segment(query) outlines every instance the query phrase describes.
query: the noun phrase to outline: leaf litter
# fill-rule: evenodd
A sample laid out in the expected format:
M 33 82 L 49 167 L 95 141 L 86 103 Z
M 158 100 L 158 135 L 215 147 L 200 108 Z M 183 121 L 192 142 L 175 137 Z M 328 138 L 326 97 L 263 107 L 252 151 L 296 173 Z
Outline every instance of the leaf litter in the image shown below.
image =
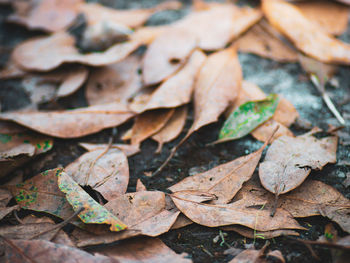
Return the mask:
M 240 6 L 230 3 L 209 3 L 194 1 L 192 10 L 184 17 L 170 24 L 155 26 L 145 24 L 156 11 L 181 9 L 180 3 L 170 1 L 149 9 L 118 10 L 96 3 L 86 3 L 80 0 L 67 0 L 63 2 L 50 1 L 13 1 L 15 13 L 8 19 L 32 29 L 44 30 L 47 35 L 29 39 L 17 45 L 0 75 L 3 78 L 20 78 L 32 100 L 32 109 L 1 113 L 0 176 L 7 179 L 13 171 L 39 154 L 45 157 L 45 153 L 53 147 L 53 136 L 63 139 L 78 138 L 122 125 L 121 134 L 130 124 L 129 120 L 134 119 L 134 124 L 121 138 L 132 143 L 113 143 L 114 133 L 108 143 L 85 140 L 80 145 L 88 151 L 69 163 L 64 170 L 59 168 L 43 172 L 20 183 L 2 185 L 0 191 L 0 233 L 5 249 L 5 259 L 12 262 L 44 262 L 43 251 L 56 254 L 59 260 L 98 262 L 192 262 L 183 255 L 176 254 L 155 237 L 193 223 L 236 232 L 245 237 L 254 239 L 269 239 L 283 235 L 297 236 L 307 229 L 295 219 L 302 217 L 323 216 L 337 223 L 344 232 L 350 232 L 349 219 L 350 201 L 334 188 L 319 181 L 306 179 L 312 169 L 321 169 L 328 163 L 336 163 L 337 136 L 317 138 L 314 131 L 294 137 L 292 125 L 299 115 L 294 106 L 279 94 L 266 95 L 259 87 L 244 80 L 237 52 L 247 52 L 285 63 L 298 61 L 311 77 L 316 76 L 323 89 L 334 72 L 335 64 L 348 64 L 348 44 L 335 38 L 347 29 L 348 7 L 324 1 L 291 4 L 281 0 L 262 0 L 262 9 Z M 227 120 L 217 138 L 223 142 L 250 134 L 264 143 L 258 150 L 184 179 L 169 187 L 166 192 L 158 191 L 140 175 L 135 186 L 131 178 L 134 172 L 129 157 L 140 152 L 148 137 L 159 143 L 155 153 L 162 153 L 165 144 L 178 138 L 167 160 L 153 175 L 160 172 L 189 137 L 203 127 L 221 120 L 221 115 L 225 115 Z M 241 262 L 249 257 L 252 261 L 267 262 L 268 257 L 284 263 L 281 251 L 266 251 L 267 244 L 262 250 L 248 249 L 237 255 L 231 262 Z M 57 107 L 60 97 L 69 97 L 81 87 L 85 85 L 85 95 L 89 106 L 82 105 L 78 108 Z M 15 211 L 19 209 L 46 213 L 65 221 L 55 224 L 52 220 L 19 218 Z M 87 22 L 80 41 L 71 29 L 80 24 L 76 18 L 82 13 Z M 85 252 L 84 246 L 115 243 L 119 243 Z M 67 235 L 60 227 L 70 223 L 74 229 Z M 11 226 L 6 221 L 8 217 L 15 217 L 20 224 Z M 259 162 L 264 150 L 270 142 L 264 161 Z M 292 43 L 283 40 L 279 33 L 288 38 Z M 51 111 L 43 111 L 47 102 Z M 39 136 L 26 128 L 44 134 Z M 193 121 L 188 129 L 186 120 Z M 259 179 L 254 171 L 259 167 Z M 10 202 L 13 196 L 18 205 Z M 88 53 L 81 53 L 81 49 L 87 49 Z M 152 190 L 148 191 L 142 181 Z

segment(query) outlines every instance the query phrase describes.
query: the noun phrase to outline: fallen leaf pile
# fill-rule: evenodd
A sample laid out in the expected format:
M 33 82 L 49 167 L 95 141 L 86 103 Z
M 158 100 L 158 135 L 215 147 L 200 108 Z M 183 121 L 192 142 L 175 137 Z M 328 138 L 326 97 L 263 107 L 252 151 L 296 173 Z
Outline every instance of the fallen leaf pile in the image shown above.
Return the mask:
M 157 12 L 183 8 L 179 2 L 169 1 L 149 9 L 117 10 L 97 3 L 86 3 L 82 0 L 14 0 L 6 3 L 12 5 L 14 13 L 7 18 L 8 22 L 20 24 L 31 30 L 42 30 L 46 34 L 26 40 L 15 47 L 7 63 L 0 73 L 2 79 L 19 78 L 30 99 L 30 108 L 0 113 L 0 178 L 7 180 L 0 188 L 0 232 L 0 242 L 7 262 L 46 262 L 48 253 L 59 262 L 191 262 L 189 255 L 176 253 L 155 237 L 193 223 L 208 227 L 218 227 L 226 231 L 234 231 L 245 237 L 268 239 L 284 235 L 297 236 L 307 229 L 297 219 L 302 217 L 323 216 L 334 222 L 345 232 L 350 233 L 350 201 L 333 187 L 308 177 L 312 170 L 320 170 L 329 163 L 336 163 L 338 139 L 331 131 L 326 136 L 316 127 L 303 135 L 295 136 L 290 128 L 299 115 L 294 106 L 279 94 L 265 94 L 257 85 L 245 81 L 237 52 L 251 53 L 281 62 L 299 62 L 305 66 L 306 61 L 299 56 L 309 57 L 323 63 L 350 65 L 350 45 L 336 38 L 347 29 L 348 10 L 345 5 L 328 2 L 314 2 L 290 3 L 283 0 L 262 0 L 261 5 L 255 8 L 228 3 L 209 3 L 195 1 L 190 12 L 178 21 L 160 26 L 147 26 L 148 19 Z M 223 115 L 226 119 L 214 141 L 205 147 L 217 147 L 216 144 L 239 139 L 250 134 L 257 140 L 264 143 L 258 150 L 186 178 L 161 191 L 149 190 L 138 180 L 135 193 L 129 190 L 130 177 L 128 157 L 137 154 L 146 138 L 159 143 L 155 154 L 162 152 L 164 144 L 179 139 L 167 160 L 155 173 L 159 173 L 191 135 L 207 125 L 217 122 Z M 103 142 L 98 144 L 79 142 L 87 151 L 64 167 L 59 165 L 23 181 L 12 182 L 12 172 L 38 156 L 44 155 L 55 146 L 55 140 L 78 138 L 120 126 L 125 123 L 131 124 L 126 132 L 118 135 L 124 143 Z M 236 257 L 230 262 L 265 262 L 272 257 L 277 261 L 285 262 L 280 251 L 267 251 L 265 246 L 262 250 L 247 249 L 241 252 L 234 248 L 225 253 Z M 75 108 L 54 107 L 60 98 L 73 95 L 83 86 L 87 105 Z M 79 17 L 83 17 L 85 21 L 83 33 L 78 37 L 72 33 L 75 26 L 79 26 Z M 11 212 L 18 218 L 20 225 L 7 225 Z M 27 215 L 36 212 L 56 218 L 55 222 L 45 217 L 40 218 Z M 112 244 L 113 245 L 85 250 L 88 245 Z M 19 219 L 16 210 L 27 211 L 26 217 Z M 68 234 L 61 228 L 66 224 L 73 226 Z M 51 105 L 50 110 L 41 110 L 44 103 Z

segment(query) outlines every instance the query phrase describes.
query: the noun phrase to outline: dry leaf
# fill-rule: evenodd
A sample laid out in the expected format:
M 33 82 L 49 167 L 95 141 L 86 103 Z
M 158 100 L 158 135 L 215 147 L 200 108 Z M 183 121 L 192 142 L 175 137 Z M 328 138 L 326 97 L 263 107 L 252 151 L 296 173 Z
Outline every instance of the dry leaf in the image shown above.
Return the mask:
M 259 10 L 250 8 L 239 8 L 231 4 L 212 4 L 209 9 L 193 12 L 183 19 L 173 24 L 173 27 L 185 30 L 191 33 L 197 40 L 197 46 L 204 50 L 215 50 L 224 48 L 228 43 L 245 31 L 259 20 L 262 15 Z
M 203 173 L 201 173 L 188 177 L 176 184 L 168 188 L 173 192 L 188 190 L 199 190 L 213 194 L 218 198 L 210 203 L 219 204 L 224 204 L 229 203 L 236 194 L 241 188 L 244 182 L 248 181 L 251 177 L 260 159 L 262 152 L 268 143 L 266 143 L 257 151 L 245 156 L 240 157 L 234 160 L 216 167 Z
M 350 232 L 349 219 L 350 201 L 335 189 L 332 187 L 319 181 L 311 180 L 306 180 L 302 185 L 290 192 L 284 195 L 281 195 L 278 200 L 278 207 L 282 208 L 291 213 L 293 217 L 304 217 L 322 215 L 326 216 L 338 223 L 345 231 Z M 265 201 L 268 207 L 274 202 L 275 198 L 271 193 L 262 188 L 257 180 L 251 181 L 250 181 L 245 184 L 235 198 L 239 199 L 242 198 L 248 198 L 251 200 L 256 200 L 254 204 L 259 204 Z
M 14 60 L 13 55 L 11 55 L 4 67 L 0 70 L 0 79 L 10 79 L 22 77 L 26 75 L 28 73 L 18 65 L 16 63 Z
M 63 81 L 58 88 L 57 93 L 57 97 L 62 97 L 67 96 L 73 93 L 81 87 L 87 78 L 88 76 L 88 70 L 84 67 L 78 67 L 76 68 L 70 68 L 70 70 L 66 76 L 65 76 Z
M 147 189 L 145 185 L 144 185 L 140 179 L 137 180 L 136 188 L 136 192 L 147 191 Z
M 9 16 L 8 21 L 24 25 L 29 29 L 34 30 L 43 30 L 49 32 L 53 32 L 60 31 L 65 29 L 72 24 L 78 14 L 78 8 L 81 3 L 83 3 L 83 0 L 40 0 L 18 1 L 14 0 L 12 4 L 15 10 L 15 14 Z
M 233 226 L 228 226 L 222 227 L 220 228 L 224 231 L 233 231 L 245 237 L 253 239 L 270 239 L 281 236 L 299 236 L 299 233 L 293 230 L 284 229 L 267 231 L 257 231 L 243 226 L 237 225 L 231 225 Z
M 276 250 L 275 250 L 268 252 L 266 255 L 266 257 L 270 257 L 275 258 L 275 260 L 279 261 L 277 262 L 285 263 L 285 260 L 281 252 L 282 251 Z
M 112 46 L 105 51 L 100 53 L 80 54 L 74 45 L 75 45 L 75 41 L 74 37 L 65 32 L 59 32 L 47 37 L 39 37 L 25 41 L 17 46 L 16 47 L 13 52 L 13 60 L 21 67 L 28 70 L 43 71 L 48 71 L 53 69 L 64 63 L 80 63 L 92 66 L 103 66 L 112 64 L 120 61 L 125 58 L 131 53 L 139 47 L 140 43 L 135 41 L 128 41 L 120 44 L 116 44 Z
M 171 108 L 183 105 L 189 103 L 191 100 L 194 87 L 194 83 L 197 75 L 202 65 L 206 58 L 206 56 L 203 52 L 199 50 L 195 50 L 192 54 L 185 66 L 181 69 L 174 75 L 168 79 L 163 82 L 152 94 L 144 109 L 144 111 L 152 109 L 161 108 Z
M 148 263 L 186 263 L 193 262 L 189 259 L 185 259 L 187 253 L 177 254 L 164 244 L 160 239 L 154 238 L 147 238 L 143 237 L 131 240 L 125 241 L 117 245 L 110 247 L 95 249 L 94 252 L 116 259 L 120 263 L 135 263 L 139 262 Z
M 91 73 L 87 82 L 85 91 L 87 100 L 90 105 L 100 104 L 112 102 L 121 102 L 125 103 L 139 91 L 142 88 L 141 77 L 138 71 L 141 57 L 135 55 L 134 56 L 130 56 L 121 62 L 104 67 L 94 69 Z
M 5 250 L 6 252 L 5 257 L 8 262 L 19 263 L 26 262 L 30 262 L 43 263 L 48 262 L 48 255 L 50 255 L 49 260 L 53 263 L 65 262 L 68 263 L 82 262 L 91 263 L 117 263 L 114 259 L 99 255 L 94 256 L 89 253 L 79 249 L 60 244 L 56 244 L 48 241 L 42 240 L 8 240 L 5 244 Z
M 251 132 L 251 135 L 256 139 L 260 141 L 266 142 L 273 131 L 278 127 L 280 128 L 277 131 L 274 135 L 271 141 L 273 141 L 282 136 L 288 136 L 293 137 L 294 135 L 288 128 L 280 123 L 279 123 L 273 119 L 270 119 L 263 124 L 261 125 Z
M 181 132 L 185 124 L 187 116 L 187 108 L 188 107 L 184 106 L 183 107 L 177 108 L 172 116 L 165 125 L 162 129 L 152 136 L 152 139 L 158 142 L 158 147 L 156 151 L 156 153 L 160 153 L 162 149 L 164 143 L 169 142 L 176 138 Z
M 282 33 L 288 37 L 295 45 L 297 48 L 306 54 L 324 63 L 331 63 L 350 64 L 350 45 L 338 40 L 333 37 L 319 26 L 306 17 L 298 8 L 284 1 L 278 0 L 262 0 L 262 8 L 264 13 L 271 24 Z
M 142 43 L 142 45 L 148 45 L 152 43 L 156 38 L 168 30 L 169 30 L 170 25 L 161 25 L 159 26 L 153 26 L 141 27 L 135 30 L 134 33 L 129 36 L 130 40 Z
M 267 151 L 264 162 L 261 163 L 259 167 L 259 175 L 261 182 L 265 189 L 277 195 L 285 193 L 299 186 L 304 181 L 311 171 L 311 169 L 322 169 L 322 167 L 328 163 L 336 163 L 337 137 L 328 137 L 320 139 L 316 139 L 312 134 L 315 132 L 311 132 L 294 138 L 294 137 L 283 136 L 275 140 Z
M 177 197 L 177 193 L 174 193 L 171 197 L 178 209 L 194 222 L 205 226 L 214 227 L 236 224 L 241 225 L 260 231 L 267 231 L 281 229 L 303 229 L 292 217 L 288 212 L 282 209 L 277 209 L 275 216 L 271 218 L 269 210 L 261 209 L 254 207 L 248 207 L 250 202 L 251 203 L 256 200 L 250 200 L 248 195 L 246 198 L 230 204 L 211 205 L 199 203 Z
M 236 99 L 241 88 L 242 74 L 240 65 L 234 48 L 230 48 L 211 54 L 206 60 L 199 73 L 198 78 L 195 84 L 194 97 L 194 122 L 186 137 L 203 126 L 216 121 L 220 115 L 228 106 L 231 103 Z
M 120 144 L 113 144 L 109 147 L 112 149 L 116 148 L 124 152 L 124 154 L 128 157 L 136 154 L 140 152 L 140 145 L 136 145 Z M 106 149 L 108 146 L 108 144 L 101 144 L 83 143 L 79 143 L 79 145 L 88 151 L 93 151 L 97 150 Z
M 126 192 L 129 181 L 129 168 L 127 158 L 121 149 L 113 148 L 109 149 L 108 146 L 104 149 L 98 149 L 84 154 L 65 168 L 65 172 L 73 178 L 79 185 L 84 186 L 89 185 L 93 189 L 101 193 L 106 200 L 110 200 L 119 196 Z
M 103 22 L 110 22 L 116 24 L 121 24 L 133 28 L 138 27 L 144 24 L 148 20 L 150 16 L 157 12 L 169 9 L 178 9 L 181 7 L 181 3 L 176 1 L 169 1 L 158 5 L 158 6 L 152 8 L 146 9 L 119 10 L 103 6 L 97 3 L 85 3 L 81 5 L 79 9 L 84 15 L 87 21 L 88 25 L 91 25 Z
M 250 30 L 236 41 L 237 47 L 240 52 L 251 53 L 258 55 L 262 57 L 269 58 L 281 62 L 294 62 L 298 60 L 297 53 L 292 49 L 286 45 L 279 39 L 275 37 L 273 33 L 271 33 L 271 29 L 269 24 L 260 22 L 252 27 Z
M 125 105 L 117 103 L 111 103 L 109 104 L 99 105 L 63 111 L 39 112 L 9 112 L 0 114 L 0 119 L 5 120 L 10 120 L 41 133 L 56 137 L 67 138 L 72 138 L 79 137 L 100 131 L 106 128 L 118 126 L 133 116 L 133 115 Z
M 173 29 L 166 31 L 157 37 L 149 46 L 145 53 L 142 68 L 143 83 L 147 86 L 156 84 L 162 81 L 177 71 L 185 64 L 187 59 L 195 48 L 197 42 L 195 36 L 187 31 L 186 30 Z
M 263 253 L 259 250 L 249 249 L 243 251 L 232 259 L 229 263 L 254 263 L 259 262 L 259 260 Z
M 306 17 L 312 21 L 317 24 L 330 34 L 337 35 L 341 35 L 346 31 L 348 23 L 349 13 L 349 9 L 340 4 L 328 1 L 309 1 L 307 2 L 296 3 L 296 5 Z
M 149 137 L 161 130 L 167 123 L 174 113 L 174 109 L 161 109 L 159 110 L 147 111 L 136 117 L 135 122 L 132 128 L 131 137 L 131 143 L 132 145 L 136 144 L 137 145 Z

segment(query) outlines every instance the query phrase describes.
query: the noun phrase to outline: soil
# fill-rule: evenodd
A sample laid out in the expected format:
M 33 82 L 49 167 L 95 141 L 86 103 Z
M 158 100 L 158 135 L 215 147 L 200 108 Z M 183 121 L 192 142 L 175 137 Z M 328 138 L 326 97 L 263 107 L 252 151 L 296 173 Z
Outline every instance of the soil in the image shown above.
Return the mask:
M 159 175 L 152 177 L 145 176 L 145 172 L 154 171 L 161 165 L 168 155 L 172 146 L 179 142 L 180 138 L 164 146 L 161 154 L 154 154 L 157 146 L 154 141 L 148 140 L 143 143 L 141 153 L 129 158 L 130 176 L 129 191 L 135 191 L 136 182 L 139 177 L 149 190 L 155 189 L 164 191 L 173 184 L 188 176 L 208 169 L 254 151 L 258 149 L 262 144 L 249 136 L 239 140 L 208 147 L 205 145 L 215 140 L 223 120 L 205 127 L 195 134 L 182 146 L 166 168 Z M 249 54 L 240 54 L 239 58 L 242 66 L 245 79 L 257 84 L 267 93 L 277 93 L 282 95 L 294 104 L 300 114 L 301 118 L 310 122 L 313 126 L 317 126 L 327 130 L 329 124 L 337 126 L 337 121 L 324 104 L 318 92 L 307 78 L 300 66 L 294 63 L 284 64 L 265 59 Z M 213 240 L 219 233 L 219 228 L 209 228 L 194 224 L 183 228 L 169 232 L 160 237 L 168 246 L 178 253 L 186 252 L 194 262 L 228 262 L 233 256 L 224 255 L 223 251 L 229 246 L 243 247 L 253 243 L 258 248 L 262 247 L 266 241 L 259 239 L 255 240 L 247 239 L 233 232 L 227 232 L 224 243 L 218 242 L 214 244 Z M 82 138 L 71 140 L 55 139 L 54 149 L 44 155 L 40 156 L 13 173 L 23 174 L 24 178 L 29 178 L 44 170 L 67 165 L 85 152 L 78 146 L 78 142 L 107 142 L 113 132 L 110 128 L 99 133 Z M 311 178 L 322 181 L 334 187 L 350 199 L 350 188 L 345 188 L 342 182 L 350 171 L 349 165 L 350 147 L 346 146 L 350 138 L 341 138 L 337 155 L 338 163 L 333 165 L 328 165 L 321 171 L 312 171 Z M 0 6 L 0 66 L 4 65 L 13 47 L 25 39 L 42 34 L 42 32 L 31 32 L 20 26 L 5 23 L 6 18 L 12 11 L 10 7 Z M 0 81 L 0 95 L 1 111 L 8 111 L 26 107 L 30 102 L 29 97 L 23 88 L 20 80 Z M 310 251 L 301 244 L 292 243 L 286 238 L 282 237 L 270 240 L 270 248 L 281 250 L 287 262 L 301 263 L 319 262 L 311 256 Z M 350 103 L 341 105 L 342 101 L 350 94 L 350 76 L 348 68 L 342 66 L 335 77 L 339 84 L 339 88 L 327 87 L 328 92 L 340 111 L 349 118 L 350 114 Z M 308 227 L 308 231 L 300 231 L 301 237 L 305 239 L 315 240 L 324 233 L 324 227 L 331 221 L 321 217 L 313 217 L 298 220 L 303 226 Z M 158 0 L 102 0 L 89 2 L 99 2 L 111 7 L 120 8 L 131 8 L 150 7 L 162 1 Z M 153 15 L 148 24 L 152 25 L 169 23 L 184 16 L 189 10 L 190 1 L 183 1 L 185 9 L 177 11 L 166 11 Z M 68 98 L 40 106 L 44 109 L 57 107 L 64 108 L 78 107 L 87 105 L 84 95 L 84 88 Z M 314 249 L 323 262 L 331 262 L 331 252 L 327 249 Z M 119 136 L 131 126 L 130 122 L 117 128 L 118 133 L 114 138 L 114 142 L 120 142 Z M 300 134 L 306 131 L 295 125 L 291 128 L 295 134 Z M 348 118 L 346 127 L 342 131 L 344 135 L 349 135 L 350 127 Z M 349 42 L 350 38 L 350 30 L 340 38 Z M 190 126 L 192 119 L 191 113 L 182 137 Z M 241 3 L 256 4 L 256 1 L 239 1 Z M 345 235 L 334 222 L 341 235 Z

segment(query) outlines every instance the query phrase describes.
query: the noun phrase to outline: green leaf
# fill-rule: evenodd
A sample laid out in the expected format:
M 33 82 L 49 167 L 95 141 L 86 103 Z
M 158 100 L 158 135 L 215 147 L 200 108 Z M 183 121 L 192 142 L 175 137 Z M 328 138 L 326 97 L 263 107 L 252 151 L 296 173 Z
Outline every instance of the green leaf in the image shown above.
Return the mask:
M 58 186 L 62 192 L 66 194 L 66 198 L 73 208 L 74 211 L 84 208 L 82 212 L 77 215 L 84 223 L 107 224 L 111 225 L 110 228 L 111 231 L 120 231 L 126 229 L 127 227 L 124 223 L 115 216 L 104 207 L 98 203 L 88 194 L 65 172 L 61 171 L 58 175 Z
M 278 105 L 279 99 L 277 94 L 270 94 L 267 98 L 263 100 L 246 102 L 233 111 L 225 122 L 219 134 L 218 142 L 237 139 L 242 137 L 248 134 L 252 131 L 257 127 L 272 117 Z

